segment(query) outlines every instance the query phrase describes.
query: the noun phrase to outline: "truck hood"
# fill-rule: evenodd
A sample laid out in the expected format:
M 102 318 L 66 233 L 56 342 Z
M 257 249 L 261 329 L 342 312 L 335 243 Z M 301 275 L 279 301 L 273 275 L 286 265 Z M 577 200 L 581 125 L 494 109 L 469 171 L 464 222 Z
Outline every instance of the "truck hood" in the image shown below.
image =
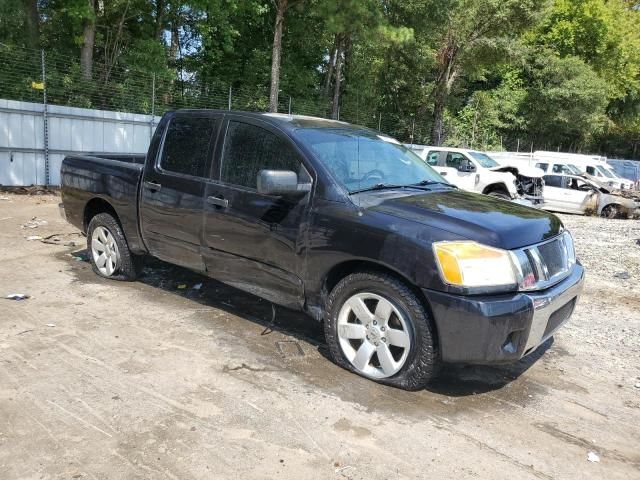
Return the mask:
M 516 176 L 520 175 L 525 177 L 536 178 L 542 178 L 544 175 L 544 171 L 538 168 L 525 165 L 504 165 L 500 166 L 491 168 L 492 171 L 499 172 L 509 172 Z
M 538 243 L 556 235 L 564 229 L 559 218 L 547 212 L 487 196 L 458 190 L 443 190 L 417 193 L 381 191 L 368 193 L 360 198 L 360 206 L 365 209 L 424 224 L 426 226 L 448 231 L 456 235 L 488 245 L 506 249 L 514 249 Z

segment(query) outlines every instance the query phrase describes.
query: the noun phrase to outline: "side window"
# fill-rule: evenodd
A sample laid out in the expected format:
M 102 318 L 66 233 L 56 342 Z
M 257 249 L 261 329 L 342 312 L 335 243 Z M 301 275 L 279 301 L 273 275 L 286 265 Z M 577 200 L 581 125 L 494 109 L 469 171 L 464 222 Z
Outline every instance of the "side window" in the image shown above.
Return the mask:
M 290 170 L 300 174 L 304 171 L 296 153 L 289 144 L 274 134 L 262 128 L 241 122 L 231 121 L 227 131 L 222 162 L 221 180 L 226 183 L 257 189 L 257 175 L 259 171 L 264 169 L 279 170 Z
M 563 177 L 559 175 L 545 175 L 544 177 L 545 185 L 548 186 L 552 187 L 563 188 Z
M 426 157 L 426 161 L 429 165 L 433 166 L 437 166 L 438 164 L 439 157 L 440 153 L 440 151 L 430 151 Z
M 545 172 L 547 172 L 549 165 L 548 163 L 538 163 L 534 166 L 537 168 L 538 168 L 542 169 Z
M 160 160 L 160 167 L 165 171 L 199 177 L 209 176 L 205 170 L 210 142 L 218 124 L 218 119 L 208 117 L 178 116 L 171 119 L 167 131 Z
M 449 152 L 447 155 L 446 160 L 446 166 L 452 168 L 459 169 L 460 166 L 462 162 L 465 158 L 462 154 L 453 152 Z
M 586 168 L 586 172 L 590 175 L 596 175 L 596 173 L 595 168 L 591 166 L 587 166 Z
M 567 165 L 559 164 L 554 164 L 552 169 L 553 173 L 561 174 L 566 173 L 570 173 L 569 169 L 565 166 Z

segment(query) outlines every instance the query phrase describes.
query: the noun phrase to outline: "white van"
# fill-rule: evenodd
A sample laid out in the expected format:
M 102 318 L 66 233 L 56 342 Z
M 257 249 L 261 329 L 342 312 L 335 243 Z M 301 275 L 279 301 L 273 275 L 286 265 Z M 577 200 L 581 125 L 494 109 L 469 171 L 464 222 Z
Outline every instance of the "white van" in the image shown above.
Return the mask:
M 501 165 L 485 153 L 472 150 L 447 147 L 439 147 L 416 145 L 406 145 L 430 165 L 449 182 L 465 190 L 489 195 L 509 200 L 518 199 L 525 199 L 536 205 L 543 202 L 543 171 L 525 165 L 517 166 L 505 166 Z

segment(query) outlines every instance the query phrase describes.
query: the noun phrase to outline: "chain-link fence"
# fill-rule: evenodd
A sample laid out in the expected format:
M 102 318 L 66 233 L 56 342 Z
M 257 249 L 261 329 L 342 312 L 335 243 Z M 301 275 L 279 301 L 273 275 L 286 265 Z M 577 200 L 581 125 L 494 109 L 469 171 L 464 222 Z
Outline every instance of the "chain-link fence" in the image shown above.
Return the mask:
M 167 70 L 162 74 L 138 71 L 116 64 L 94 62 L 90 72 L 83 72 L 78 58 L 73 58 L 51 51 L 36 50 L 0 44 L 0 99 L 21 101 L 42 104 L 42 120 L 44 141 L 45 183 L 49 182 L 48 124 L 47 115 L 48 106 L 75 107 L 104 111 L 151 115 L 151 132 L 156 117 L 167 111 L 183 108 L 203 108 L 254 111 L 267 111 L 269 103 L 268 85 L 248 85 L 240 80 L 231 84 L 213 80 L 205 81 L 196 74 L 179 69 L 175 71 Z M 429 117 L 420 118 L 412 113 L 394 112 L 372 102 L 363 101 L 357 90 L 347 88 L 341 99 L 338 119 L 379 130 L 408 143 L 424 143 L 429 135 Z M 285 91 L 280 91 L 278 112 L 330 118 L 332 114 L 331 100 L 318 89 L 310 89 L 307 95 L 290 95 Z M 16 148 L 0 145 L 0 151 L 16 152 Z
M 49 104 L 103 110 L 160 115 L 166 111 L 182 108 L 203 108 L 266 111 L 269 103 L 268 86 L 249 86 L 233 87 L 243 83 L 225 84 L 214 81 L 204 82 L 191 73 L 178 70 L 177 76 L 170 72 L 165 76 L 133 70 L 117 65 L 94 62 L 90 75 L 83 74 L 78 59 L 51 52 L 45 52 L 0 44 L 0 98 L 33 102 L 42 102 L 46 91 L 46 99 Z M 385 115 L 376 105 L 361 105 L 357 96 L 348 94 L 343 97 L 339 111 L 339 119 L 363 125 L 390 133 L 398 133 L 398 119 Z M 278 112 L 323 117 L 331 117 L 331 101 L 318 91 L 311 91 L 303 97 L 289 95 L 284 91 L 279 94 Z M 410 141 L 411 133 L 424 132 L 421 122 L 414 121 L 411 128 L 404 127 L 402 140 Z

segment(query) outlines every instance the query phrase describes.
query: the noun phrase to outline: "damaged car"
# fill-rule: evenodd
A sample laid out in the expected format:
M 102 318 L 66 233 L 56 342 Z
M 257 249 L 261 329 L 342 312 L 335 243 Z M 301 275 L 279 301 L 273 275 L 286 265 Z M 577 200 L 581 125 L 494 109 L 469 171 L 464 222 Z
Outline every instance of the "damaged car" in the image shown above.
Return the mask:
M 524 165 L 501 165 L 485 153 L 466 149 L 443 147 L 415 146 L 411 148 L 424 160 L 451 183 L 465 190 L 489 195 L 507 200 L 513 200 L 535 206 L 543 203 L 544 172 L 540 169 Z
M 640 204 L 632 199 L 614 193 L 595 182 L 581 176 L 573 175 L 548 175 L 544 176 L 545 184 L 545 201 L 541 208 L 549 211 L 580 214 L 593 214 L 609 218 L 631 218 L 638 213 Z

